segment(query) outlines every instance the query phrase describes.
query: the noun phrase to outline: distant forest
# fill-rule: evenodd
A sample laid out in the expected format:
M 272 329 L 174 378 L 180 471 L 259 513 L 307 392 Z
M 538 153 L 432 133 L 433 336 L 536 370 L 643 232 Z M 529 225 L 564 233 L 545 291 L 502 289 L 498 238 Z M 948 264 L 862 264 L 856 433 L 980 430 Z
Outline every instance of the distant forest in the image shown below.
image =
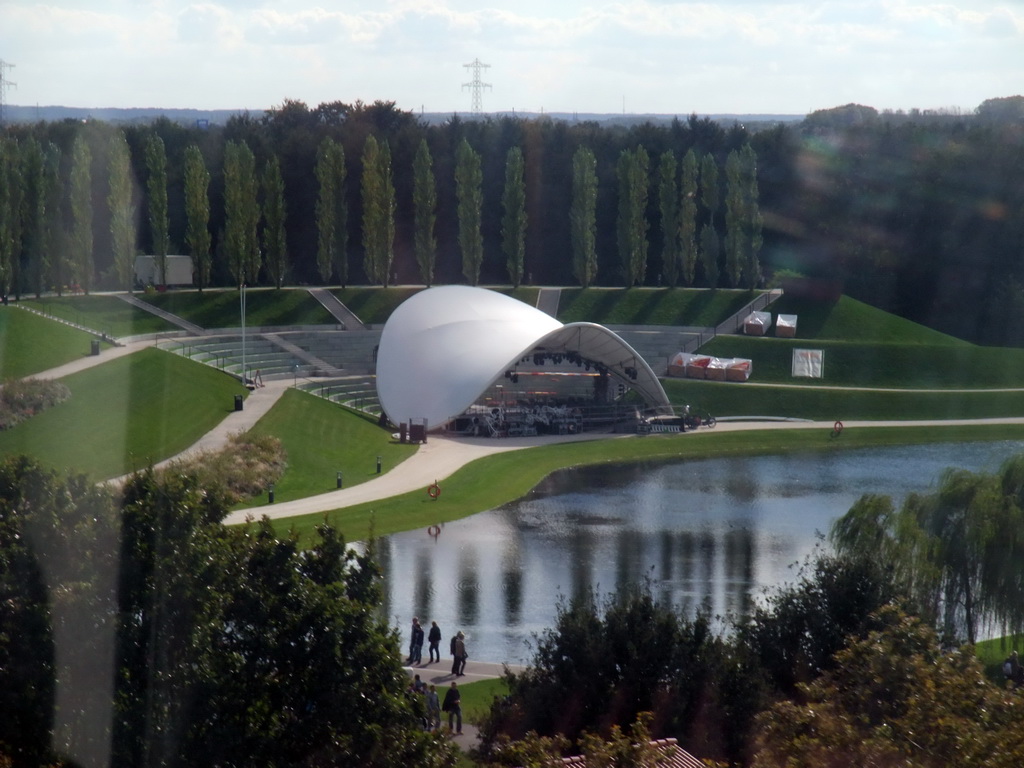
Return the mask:
M 276 158 L 283 188 L 283 274 L 275 277 L 264 267 L 252 284 L 423 283 L 415 249 L 414 160 L 423 141 L 429 149 L 436 199 L 434 284 L 466 282 L 456 179 L 457 152 L 464 139 L 479 157 L 480 284 L 508 284 L 510 149 L 521 149 L 523 231 L 522 282 L 549 285 L 580 285 L 579 271 L 574 266 L 574 158 L 581 146 L 593 153 L 596 187 L 594 218 L 595 286 L 741 285 L 727 263 L 732 232 L 728 222 L 730 155 L 752 150 L 756 161 L 753 207 L 758 222 L 753 244 L 762 285 L 792 276 L 814 278 L 878 307 L 968 340 L 997 345 L 1024 344 L 1024 96 L 987 100 L 973 114 L 883 113 L 857 104 L 816 112 L 799 122 L 726 124 L 695 116 L 667 124 L 607 125 L 593 122 L 503 117 L 429 124 L 389 102 L 308 105 L 290 100 L 258 117 L 235 114 L 223 125 L 185 126 L 166 119 L 121 127 L 102 122 L 70 120 L 6 126 L 0 140 L 0 263 L 0 280 L 14 296 L 68 286 L 66 252 L 91 247 L 97 289 L 120 286 L 115 254 L 142 252 L 190 253 L 185 197 L 186 149 L 197 147 L 209 176 L 210 286 L 238 284 L 230 259 L 231 226 L 226 228 L 225 157 L 243 144 L 253 155 L 261 249 L 274 251 L 265 169 Z M 699 248 L 712 243 L 719 264 L 679 271 L 663 257 L 678 250 L 678 228 L 662 203 L 662 159 L 672 150 L 674 188 L 687 197 L 683 157 L 710 158 L 717 170 L 716 208 L 707 205 L 702 177 L 694 237 Z M 342 233 L 345 267 L 324 281 L 320 254 L 318 151 L 326 138 L 344 148 Z M 366 233 L 364 161 L 369 136 L 388 154 L 394 238 L 384 280 L 364 249 L 378 247 Z M 638 233 L 645 255 L 638 273 L 623 261 L 623 155 L 631 156 L 643 147 L 641 211 Z M 111 135 L 122 134 L 128 149 L 133 243 L 125 244 L 111 180 Z M 166 153 L 166 204 L 153 191 L 146 150 L 158 135 Z M 88 149 L 88 175 L 75 170 L 75 142 L 83 136 Z M 166 205 L 166 234 L 151 227 L 151 212 Z M 75 198 L 75 187 L 87 182 L 91 194 Z M 82 216 L 93 223 L 82 244 Z M 699 230 L 707 224 L 713 232 L 708 242 Z

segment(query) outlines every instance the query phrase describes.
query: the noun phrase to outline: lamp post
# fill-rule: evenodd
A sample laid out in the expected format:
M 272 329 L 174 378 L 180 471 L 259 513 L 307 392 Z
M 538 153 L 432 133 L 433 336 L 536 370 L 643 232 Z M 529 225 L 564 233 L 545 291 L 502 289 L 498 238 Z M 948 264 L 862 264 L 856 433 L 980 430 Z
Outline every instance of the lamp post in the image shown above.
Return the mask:
M 247 386 L 246 375 L 246 307 L 245 284 L 243 280 L 240 286 L 241 321 L 242 341 L 242 354 L 241 375 L 243 386 Z

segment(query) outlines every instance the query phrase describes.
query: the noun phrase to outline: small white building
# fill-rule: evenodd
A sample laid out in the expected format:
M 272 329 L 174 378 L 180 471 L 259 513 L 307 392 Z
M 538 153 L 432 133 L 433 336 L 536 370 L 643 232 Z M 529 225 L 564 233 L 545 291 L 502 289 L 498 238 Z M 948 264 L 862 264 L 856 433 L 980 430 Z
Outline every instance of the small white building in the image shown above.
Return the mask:
M 193 267 L 191 257 L 184 255 L 166 255 L 166 286 L 193 286 Z M 136 281 L 143 285 L 159 285 L 164 284 L 159 273 L 158 258 L 153 255 L 138 255 L 135 260 L 134 270 Z

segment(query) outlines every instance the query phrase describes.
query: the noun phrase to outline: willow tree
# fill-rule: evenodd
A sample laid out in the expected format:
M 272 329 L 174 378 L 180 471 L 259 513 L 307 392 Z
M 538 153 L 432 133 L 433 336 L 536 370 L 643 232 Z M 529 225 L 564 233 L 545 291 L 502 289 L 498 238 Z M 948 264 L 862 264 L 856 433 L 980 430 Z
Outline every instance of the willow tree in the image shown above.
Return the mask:
M 281 174 L 280 163 L 276 155 L 271 155 L 266 164 L 262 180 L 264 198 L 263 213 L 263 250 L 267 271 L 275 288 L 282 288 L 287 265 L 287 247 L 285 226 L 287 214 L 286 208 L 284 182 Z
M 598 268 L 596 249 L 596 213 L 597 191 L 596 159 L 592 150 L 585 146 L 581 146 L 574 152 L 572 170 L 572 200 L 570 210 L 570 226 L 573 257 L 572 266 L 574 275 L 582 287 L 587 288 L 596 280 Z
M 673 287 L 677 285 L 680 273 L 679 229 L 680 211 L 677 178 L 677 164 L 674 152 L 667 149 L 660 157 L 658 175 L 658 200 L 661 217 L 661 228 L 663 241 L 662 252 L 662 275 L 668 285 Z
M 133 198 L 133 188 L 129 147 L 122 132 L 118 129 L 110 138 L 108 152 L 108 193 L 107 200 L 110 217 L 110 230 L 114 272 L 120 286 L 124 289 L 130 291 L 134 281 L 134 261 L 137 239 L 136 208 Z M 166 282 L 165 271 L 161 270 L 161 277 Z
M 693 285 L 696 277 L 696 267 L 699 253 L 697 236 L 698 161 L 692 147 L 683 158 L 680 191 L 679 239 L 682 280 L 687 285 Z
M 84 136 L 79 134 L 74 141 L 72 148 L 70 183 L 71 228 L 69 242 L 69 275 L 72 282 L 88 292 L 92 284 L 94 273 L 93 218 L 92 195 L 92 177 L 91 173 L 92 153 Z
M 421 139 L 414 160 L 413 179 L 414 235 L 414 252 L 422 281 L 429 288 L 433 282 L 436 259 L 436 238 L 435 233 L 437 192 L 430 151 L 425 139 Z
M 239 285 L 253 284 L 257 281 L 261 264 L 257 230 L 259 218 L 259 209 L 254 155 L 245 142 L 228 141 L 225 150 L 224 174 L 225 220 L 224 238 L 229 271 Z
M 184 162 L 184 178 L 186 229 L 185 239 L 190 253 L 199 290 L 209 285 L 211 269 L 211 237 L 209 229 L 210 212 L 208 191 L 210 175 L 198 146 L 191 145 L 185 149 Z
M 395 231 L 395 212 L 396 204 L 389 145 L 386 141 L 379 143 L 371 133 L 366 139 L 362 159 L 363 170 L 362 179 L 364 270 L 369 280 L 387 287 L 390 279 Z
M 455 175 L 459 234 L 458 238 L 462 256 L 463 274 L 471 285 L 478 285 L 483 256 L 483 246 L 481 226 L 482 210 L 482 173 L 481 158 L 464 137 L 456 149 Z
M 617 230 L 619 253 L 626 288 L 643 283 L 646 275 L 648 249 L 646 208 L 648 197 L 649 175 L 649 157 L 643 146 L 639 144 L 635 150 L 621 150 L 617 168 L 619 196 L 618 225 Z
M 524 174 L 524 160 L 522 151 L 517 145 L 507 150 L 505 182 L 502 199 L 503 214 L 502 223 L 502 247 L 506 258 L 507 270 L 512 287 L 518 287 L 522 282 L 525 263 L 525 244 L 527 221 Z
M 347 239 L 348 235 L 347 210 L 345 191 L 346 169 L 344 147 L 338 142 L 325 137 L 318 147 L 315 173 L 318 184 L 317 200 L 315 209 L 318 237 L 317 260 L 318 272 L 323 282 L 329 282 L 332 274 L 336 272 L 343 287 L 348 280 Z
M 167 183 L 167 163 L 164 143 L 159 135 L 153 134 L 146 143 L 145 154 L 147 177 L 148 220 L 150 225 L 152 252 L 156 259 L 161 284 L 166 285 L 167 279 L 166 269 L 169 246 L 168 202 Z
M 1024 454 L 1008 459 L 996 474 L 976 473 L 958 469 L 946 470 L 935 493 L 909 495 L 898 511 L 889 497 L 866 495 L 834 523 L 829 537 L 839 553 L 866 553 L 888 564 L 895 576 L 939 624 L 948 639 L 965 639 L 973 644 L 981 628 L 994 621 L 1004 634 L 1024 631 Z

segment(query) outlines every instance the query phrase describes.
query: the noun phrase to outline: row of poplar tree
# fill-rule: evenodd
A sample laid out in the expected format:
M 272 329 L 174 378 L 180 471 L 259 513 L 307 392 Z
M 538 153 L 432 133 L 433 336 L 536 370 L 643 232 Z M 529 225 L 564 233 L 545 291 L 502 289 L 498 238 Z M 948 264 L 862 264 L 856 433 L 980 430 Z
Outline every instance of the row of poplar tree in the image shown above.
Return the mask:
M 552 170 L 542 149 L 531 154 L 529 121 L 512 121 L 521 141 L 507 147 L 500 170 L 474 144 L 489 144 L 486 130 L 456 117 L 443 126 L 425 126 L 390 104 L 321 106 L 312 111 L 295 101 L 257 120 L 246 115 L 232 119 L 224 130 L 204 132 L 162 122 L 146 127 L 88 123 L 45 124 L 0 136 L 0 287 L 5 295 L 98 288 L 133 289 L 136 254 L 154 254 L 161 283 L 172 248 L 182 248 L 193 260 L 193 282 L 200 288 L 215 285 L 364 282 L 386 286 L 403 276 L 408 282 L 452 282 L 452 268 L 438 271 L 438 260 L 457 256 L 462 279 L 475 286 L 482 277 L 517 285 L 563 275 L 585 287 L 599 283 L 624 285 L 756 286 L 760 280 L 761 221 L 756 153 L 747 142 L 716 154 L 691 143 L 680 159 L 671 147 L 652 156 L 641 142 L 619 149 L 611 179 L 602 178 L 594 148 L 576 141 L 569 169 Z M 552 216 L 561 217 L 570 248 L 540 245 L 552 228 Z M 362 119 L 367 123 L 358 160 L 352 159 L 353 131 L 343 124 Z M 600 219 L 615 205 L 614 256 L 599 254 L 612 232 Z M 318 132 L 297 132 L 293 113 L 314 119 Z M 562 191 L 551 194 L 546 176 L 564 179 Z M 453 150 L 435 162 L 430 144 Z M 390 138 L 402 145 L 399 159 L 393 159 Z M 565 262 L 559 270 L 541 262 L 554 259 Z M 656 252 L 649 264 L 653 220 Z M 169 153 L 162 134 L 169 134 L 175 145 Z

